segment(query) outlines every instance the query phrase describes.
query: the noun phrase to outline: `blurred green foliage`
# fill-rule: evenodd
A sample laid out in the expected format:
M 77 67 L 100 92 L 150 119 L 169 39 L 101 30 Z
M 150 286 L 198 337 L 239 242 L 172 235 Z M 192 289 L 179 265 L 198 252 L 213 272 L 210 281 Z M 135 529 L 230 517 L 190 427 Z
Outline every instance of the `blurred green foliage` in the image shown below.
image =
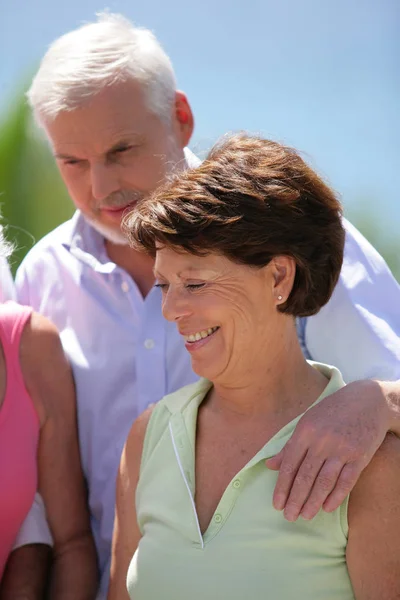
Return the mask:
M 6 112 L 0 125 L 0 203 L 3 222 L 6 226 L 8 239 L 14 242 L 16 249 L 11 260 L 11 266 L 14 273 L 22 259 L 32 246 L 45 234 L 70 217 L 73 212 L 73 206 L 58 172 L 47 142 L 38 132 L 33 125 L 29 109 L 23 95 Z M 351 211 L 347 214 L 352 222 L 383 255 L 396 277 L 400 282 L 400 243 L 392 237 L 387 237 L 382 230 L 377 230 L 373 204 L 366 202 L 359 210 Z
M 12 270 L 15 271 L 21 260 L 36 241 L 73 214 L 73 205 L 62 182 L 46 141 L 33 126 L 30 110 L 24 98 L 19 97 L 4 116 L 0 125 L 0 204 L 3 223 L 6 227 L 6 237 L 15 244 L 15 251 L 10 260 Z

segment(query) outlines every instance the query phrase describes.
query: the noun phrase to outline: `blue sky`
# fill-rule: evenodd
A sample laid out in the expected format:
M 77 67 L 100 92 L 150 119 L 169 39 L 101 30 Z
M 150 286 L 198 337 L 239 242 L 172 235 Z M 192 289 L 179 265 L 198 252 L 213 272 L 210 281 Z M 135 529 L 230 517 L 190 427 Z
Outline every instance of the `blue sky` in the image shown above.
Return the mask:
M 4 111 L 16 90 L 33 71 L 50 43 L 58 36 L 86 21 L 93 20 L 95 13 L 105 8 L 122 13 L 139 24 L 153 30 L 172 59 L 180 88 L 188 93 L 196 118 L 196 130 L 192 147 L 203 150 L 226 131 L 247 130 L 289 143 L 302 150 L 307 158 L 341 195 L 345 208 L 371 206 L 376 218 L 376 225 L 384 235 L 387 228 L 393 233 L 400 220 L 400 115 L 400 3 L 396 0 L 204 0 L 195 3 L 182 0 L 117 0 L 104 4 L 99 0 L 71 0 L 65 3 L 48 0 L 14 0 L 0 4 L 0 113 Z

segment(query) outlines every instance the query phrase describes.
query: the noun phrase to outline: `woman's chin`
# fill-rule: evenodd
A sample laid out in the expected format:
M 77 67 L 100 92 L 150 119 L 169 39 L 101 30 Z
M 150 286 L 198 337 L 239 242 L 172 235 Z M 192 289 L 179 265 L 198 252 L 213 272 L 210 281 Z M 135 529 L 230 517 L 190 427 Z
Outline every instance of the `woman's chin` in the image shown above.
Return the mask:
M 203 378 L 208 379 L 212 381 L 216 374 L 215 365 L 208 364 L 204 361 L 197 360 L 192 357 L 192 369 L 199 377 Z

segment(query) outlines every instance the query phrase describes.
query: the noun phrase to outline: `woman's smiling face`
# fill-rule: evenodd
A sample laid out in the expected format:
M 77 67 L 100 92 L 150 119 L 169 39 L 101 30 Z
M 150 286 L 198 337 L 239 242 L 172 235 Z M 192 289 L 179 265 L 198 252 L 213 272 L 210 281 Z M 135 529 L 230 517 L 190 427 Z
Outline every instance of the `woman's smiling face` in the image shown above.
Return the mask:
M 233 262 L 221 254 L 211 253 L 205 256 L 197 256 L 168 247 L 162 247 L 156 251 L 155 270 L 157 284 L 162 290 L 162 310 L 165 318 L 176 323 L 180 334 L 184 337 L 187 350 L 191 353 L 193 370 L 199 375 L 205 377 L 214 382 L 231 383 L 239 378 L 244 369 L 249 369 L 254 361 L 258 362 L 265 344 L 272 344 L 280 315 L 276 308 L 275 280 L 271 263 L 264 268 L 255 268 Z

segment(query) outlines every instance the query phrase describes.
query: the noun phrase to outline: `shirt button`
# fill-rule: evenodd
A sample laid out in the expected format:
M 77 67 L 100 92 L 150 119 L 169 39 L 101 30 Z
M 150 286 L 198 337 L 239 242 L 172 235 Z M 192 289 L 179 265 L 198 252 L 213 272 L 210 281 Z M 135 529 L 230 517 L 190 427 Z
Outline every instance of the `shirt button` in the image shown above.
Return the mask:
M 123 281 L 121 285 L 121 288 L 124 293 L 127 293 L 129 290 L 129 285 L 127 281 Z
M 154 340 L 149 338 L 150 339 L 146 339 L 144 343 L 144 347 L 148 350 L 149 350 L 153 349 L 155 345 Z
M 237 489 L 239 489 L 241 486 L 241 481 L 238 479 L 236 479 L 233 483 L 233 487 Z
M 222 516 L 221 515 L 217 513 L 214 517 L 214 521 L 217 523 L 221 523 L 222 519 Z

